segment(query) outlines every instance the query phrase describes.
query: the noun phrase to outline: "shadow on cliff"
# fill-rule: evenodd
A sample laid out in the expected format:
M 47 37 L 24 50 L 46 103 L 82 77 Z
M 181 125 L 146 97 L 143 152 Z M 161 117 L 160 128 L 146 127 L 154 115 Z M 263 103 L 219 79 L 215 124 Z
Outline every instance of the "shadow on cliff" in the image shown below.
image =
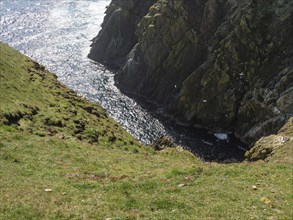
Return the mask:
M 206 129 L 191 127 L 193 126 L 186 126 L 177 124 L 173 118 L 165 113 L 165 111 L 161 109 L 153 103 L 148 102 L 144 99 L 135 95 L 126 93 L 121 91 L 129 97 L 133 99 L 141 106 L 145 109 L 155 118 L 160 121 L 165 128 L 167 132 L 166 137 L 176 145 L 181 145 L 184 149 L 188 150 L 194 154 L 199 157 L 204 161 L 208 162 L 229 163 L 234 163 L 241 162 L 245 159 L 244 155 L 248 147 L 233 135 L 232 133 L 227 135 L 228 139 L 221 139 L 217 138 L 214 134 L 209 134 Z

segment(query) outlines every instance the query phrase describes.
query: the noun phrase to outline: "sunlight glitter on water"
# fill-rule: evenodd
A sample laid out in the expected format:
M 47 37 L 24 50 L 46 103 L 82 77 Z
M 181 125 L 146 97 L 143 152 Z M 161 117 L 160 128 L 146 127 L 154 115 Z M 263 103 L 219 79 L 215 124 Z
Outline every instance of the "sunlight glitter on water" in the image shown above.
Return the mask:
M 160 136 L 166 133 L 163 125 L 137 104 L 133 100 L 122 94 L 114 85 L 113 73 L 107 70 L 102 66 L 95 63 L 86 57 L 90 49 L 91 39 L 99 32 L 101 24 L 103 20 L 105 8 L 109 4 L 109 0 L 76 1 L 70 0 L 65 0 L 61 1 L 1 1 L 1 25 L 2 27 L 0 39 L 46 66 L 49 70 L 57 74 L 59 80 L 85 97 L 100 103 L 112 117 L 122 124 L 131 134 L 144 143 L 148 144 Z

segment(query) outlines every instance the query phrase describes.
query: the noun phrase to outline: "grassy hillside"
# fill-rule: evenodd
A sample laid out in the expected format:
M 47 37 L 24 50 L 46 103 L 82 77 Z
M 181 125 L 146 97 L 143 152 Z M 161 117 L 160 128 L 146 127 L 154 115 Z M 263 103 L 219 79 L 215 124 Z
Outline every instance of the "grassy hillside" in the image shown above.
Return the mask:
M 291 219 L 293 202 L 292 181 L 292 165 L 287 163 L 267 163 L 263 162 L 221 165 L 213 163 L 203 163 L 188 152 L 179 148 L 167 149 L 157 152 L 149 147 L 142 146 L 128 134 L 97 105 L 84 100 L 56 81 L 56 77 L 47 71 L 40 65 L 0 42 L 0 78 L 1 82 L 0 99 L 0 219 Z

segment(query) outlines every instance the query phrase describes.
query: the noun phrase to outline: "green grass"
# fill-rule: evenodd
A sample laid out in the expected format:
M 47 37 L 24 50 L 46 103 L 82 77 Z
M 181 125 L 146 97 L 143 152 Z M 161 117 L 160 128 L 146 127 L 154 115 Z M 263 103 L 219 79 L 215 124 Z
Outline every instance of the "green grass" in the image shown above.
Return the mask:
M 98 106 L 82 99 L 73 92 L 57 82 L 54 76 L 47 72 L 43 72 L 42 68 L 32 61 L 0 43 L 1 54 L 0 73 L 1 84 L 0 97 L 1 102 L 0 111 L 0 219 L 169 219 L 291 219 L 293 203 L 292 182 L 292 164 L 258 162 L 254 163 L 228 164 L 204 163 L 200 161 L 189 152 L 174 148 L 169 148 L 156 152 L 152 148 L 143 146 L 131 137 Z M 47 193 L 45 189 L 52 189 Z M 258 189 L 253 189 L 254 184 Z
M 74 91 L 70 90 L 63 85 L 59 83 L 54 75 L 44 70 L 44 67 L 13 50 L 1 43 L 0 54 L 1 52 L 0 75 L 1 84 L 0 93 L 0 98 L 1 102 L 0 109 L 0 120 L 3 124 L 12 125 L 17 125 L 19 129 L 39 136 L 57 136 L 65 138 L 74 138 L 92 143 L 107 143 L 112 142 L 117 146 L 139 144 L 116 123 L 108 116 L 102 108 L 78 97 Z

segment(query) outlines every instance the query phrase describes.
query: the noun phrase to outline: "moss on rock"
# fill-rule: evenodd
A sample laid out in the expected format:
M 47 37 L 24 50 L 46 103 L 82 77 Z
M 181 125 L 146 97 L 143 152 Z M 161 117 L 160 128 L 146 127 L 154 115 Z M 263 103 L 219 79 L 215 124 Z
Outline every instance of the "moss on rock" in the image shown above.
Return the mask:
M 293 118 L 290 118 L 282 128 L 278 132 L 275 136 L 275 134 L 260 138 L 252 147 L 250 150 L 246 152 L 245 157 L 250 161 L 264 160 L 265 161 L 284 163 L 293 163 Z

